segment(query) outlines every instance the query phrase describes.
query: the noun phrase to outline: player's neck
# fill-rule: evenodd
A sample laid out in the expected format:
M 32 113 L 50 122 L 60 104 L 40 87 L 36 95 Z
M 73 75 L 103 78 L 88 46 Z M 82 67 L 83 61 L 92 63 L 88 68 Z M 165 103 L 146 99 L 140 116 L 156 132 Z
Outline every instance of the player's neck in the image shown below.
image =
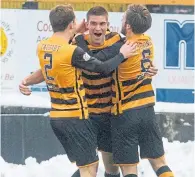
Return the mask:
M 136 38 L 141 35 L 143 34 L 136 34 L 132 32 L 131 33 L 127 33 L 126 36 L 127 39 L 131 39 Z
M 99 47 L 103 45 L 104 45 L 105 39 L 105 38 L 104 36 L 104 40 L 103 40 L 99 43 L 92 42 L 94 41 L 91 39 L 91 36 L 89 36 L 89 41 L 88 41 L 90 45 L 91 45 L 95 47 Z
M 65 40 L 66 41 L 70 41 L 71 37 L 70 33 L 66 32 L 57 32 L 52 35 L 56 37 L 60 37 L 60 38 Z
M 132 32 L 128 31 L 126 34 L 126 38 L 128 39 L 132 38 L 135 34 Z

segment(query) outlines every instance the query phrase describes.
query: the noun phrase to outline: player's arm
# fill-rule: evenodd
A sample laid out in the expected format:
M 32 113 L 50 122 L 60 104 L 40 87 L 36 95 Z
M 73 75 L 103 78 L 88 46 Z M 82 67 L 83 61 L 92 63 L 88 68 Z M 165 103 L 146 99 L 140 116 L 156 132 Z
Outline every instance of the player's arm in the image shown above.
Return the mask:
M 41 69 L 40 69 L 35 72 L 31 74 L 22 80 L 19 86 L 19 89 L 22 94 L 26 95 L 30 95 L 31 93 L 31 91 L 29 87 L 28 87 L 29 85 L 38 84 L 44 81 L 44 79 Z
M 124 43 L 124 40 L 123 39 L 121 40 L 109 47 L 103 49 L 97 53 L 98 54 L 92 55 L 96 58 L 97 58 L 102 61 L 105 61 L 112 57 L 113 57 L 119 53 L 120 51 L 120 49 Z M 153 61 L 154 57 L 153 52 L 154 54 L 153 50 L 154 50 L 152 45 L 151 50 L 151 56 L 150 54 L 151 65 L 147 70 L 145 74 L 146 75 L 151 77 L 156 75 L 158 73 L 158 69 L 153 65 Z M 138 54 L 135 51 L 134 55 Z
M 158 70 L 153 64 L 152 62 L 151 65 L 148 70 L 147 69 L 146 75 L 151 77 L 156 75 L 157 73 L 158 75 Z
M 28 76 L 24 79 L 26 86 L 33 85 L 34 84 L 38 84 L 44 81 L 44 79 L 41 69 L 38 69 L 38 70 L 34 72 Z
M 120 48 L 120 52 L 116 55 L 114 57 L 110 58 L 106 61 L 103 62 L 98 59 L 94 57 L 92 57 L 87 53 L 83 51 L 80 47 L 77 47 L 74 52 L 72 58 L 72 65 L 78 68 L 87 70 L 89 71 L 101 73 L 108 74 L 117 68 L 117 67 L 124 59 L 129 57 L 130 56 L 131 56 L 134 51 L 135 47 L 134 45 L 125 44 Z
M 88 46 L 85 40 L 83 35 L 78 35 L 76 38 L 76 45 L 80 47 L 86 52 L 90 55 L 96 58 L 101 61 L 106 61 L 110 58 L 112 58 L 118 54 L 119 54 L 120 50 L 120 49 L 124 43 L 124 38 L 121 38 L 121 40 L 108 47 L 104 48 L 97 53 L 96 54 L 92 54 L 94 53 L 88 49 Z
M 26 86 L 33 85 L 34 84 L 38 84 L 44 81 L 44 79 L 41 69 L 38 69 L 38 70 L 34 72 L 28 76 L 22 81 L 24 81 Z M 38 56 L 38 53 L 41 43 L 39 43 L 37 47 L 37 51 L 36 52 Z
M 147 76 L 151 77 L 155 76 L 158 72 L 158 70 L 154 65 L 153 63 L 154 59 L 154 49 L 153 42 L 150 48 L 150 55 L 147 57 L 149 58 L 151 62 L 150 66 L 147 70 L 145 74 Z
M 124 42 L 123 41 L 119 41 L 111 46 L 105 48 L 101 50 L 98 53 L 94 54 L 89 52 L 91 51 L 86 52 L 88 53 L 99 60 L 103 62 L 108 60 L 109 59 L 114 57 L 120 53 L 120 49 L 124 44 Z M 131 53 L 133 56 L 133 49 Z M 131 45 L 133 45 L 132 43 Z M 125 58 L 127 58 L 126 56 Z

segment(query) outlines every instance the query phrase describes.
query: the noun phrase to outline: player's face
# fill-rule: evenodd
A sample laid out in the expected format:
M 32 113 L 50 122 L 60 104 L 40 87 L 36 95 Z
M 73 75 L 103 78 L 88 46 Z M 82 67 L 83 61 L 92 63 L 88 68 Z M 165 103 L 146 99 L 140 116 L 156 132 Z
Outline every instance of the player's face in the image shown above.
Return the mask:
M 126 35 L 127 31 L 126 33 L 126 14 L 125 12 L 122 18 L 122 24 L 121 33 L 124 35 Z
M 87 23 L 87 27 L 89 31 L 90 38 L 92 45 L 99 45 L 103 44 L 103 43 L 105 39 L 105 35 L 109 24 L 108 21 L 107 16 L 92 16 L 94 15 L 90 16 Z

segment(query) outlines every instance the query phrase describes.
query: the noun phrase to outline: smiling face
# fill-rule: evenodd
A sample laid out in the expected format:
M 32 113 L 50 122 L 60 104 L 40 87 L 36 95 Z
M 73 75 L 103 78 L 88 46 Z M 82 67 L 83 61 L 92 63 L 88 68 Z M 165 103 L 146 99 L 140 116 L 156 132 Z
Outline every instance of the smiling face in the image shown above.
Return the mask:
M 92 16 L 94 15 L 90 16 L 87 23 L 87 27 L 89 31 L 90 39 L 91 44 L 94 45 L 102 45 L 104 43 L 106 31 L 107 31 L 108 25 L 107 17 L 105 16 Z
M 98 46 L 102 45 L 104 43 L 105 37 L 106 32 L 109 26 L 108 19 L 108 13 L 104 7 L 99 6 L 95 6 L 88 11 L 87 16 L 87 24 L 86 24 L 89 31 L 90 41 L 91 45 Z

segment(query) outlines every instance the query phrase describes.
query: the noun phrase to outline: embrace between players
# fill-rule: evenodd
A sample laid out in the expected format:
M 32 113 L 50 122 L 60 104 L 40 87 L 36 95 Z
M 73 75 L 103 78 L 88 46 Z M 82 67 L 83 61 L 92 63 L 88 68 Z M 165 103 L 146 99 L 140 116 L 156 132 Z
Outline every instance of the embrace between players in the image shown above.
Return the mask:
M 51 102 L 50 121 L 53 131 L 63 146 L 70 161 L 76 163 L 79 169 L 74 173 L 72 177 L 96 177 L 98 166 L 98 156 L 97 149 L 101 151 L 105 169 L 105 177 L 120 177 L 119 167 L 124 177 L 137 177 L 137 165 L 139 161 L 139 157 L 148 159 L 158 177 L 175 177 L 165 161 L 164 151 L 162 139 L 156 119 L 154 110 L 155 98 L 154 92 L 152 86 L 152 78 L 157 72 L 152 63 L 154 58 L 153 43 L 150 37 L 144 33 L 151 27 L 152 19 L 149 11 L 145 6 L 132 4 L 128 6 L 123 16 L 121 33 L 126 36 L 124 37 L 117 33 L 109 31 L 108 13 L 102 6 L 97 6 L 90 9 L 87 13 L 87 21 L 77 25 L 74 11 L 71 5 L 59 5 L 52 9 L 49 16 L 51 25 L 54 33 L 49 39 L 41 41 L 38 45 L 37 52 L 41 69 L 26 77 L 21 83 L 19 87 L 21 92 L 26 95 L 30 95 L 29 85 L 36 84 L 45 81 L 51 98 Z

